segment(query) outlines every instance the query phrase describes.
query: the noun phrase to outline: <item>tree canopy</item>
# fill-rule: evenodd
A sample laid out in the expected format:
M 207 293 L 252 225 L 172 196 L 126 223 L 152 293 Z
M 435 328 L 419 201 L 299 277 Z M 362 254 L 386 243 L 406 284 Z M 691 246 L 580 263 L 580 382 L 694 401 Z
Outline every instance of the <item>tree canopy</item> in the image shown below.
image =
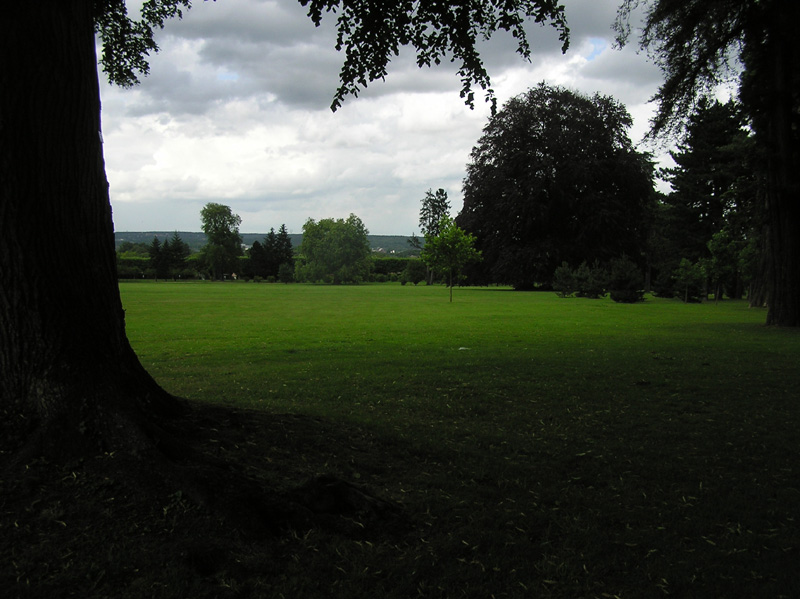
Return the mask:
M 344 283 L 359 283 L 368 278 L 371 261 L 371 251 L 367 238 L 368 232 L 361 219 L 351 213 L 347 219 L 323 219 L 318 222 L 310 218 L 303 226 L 303 239 L 299 248 L 299 254 L 296 266 L 296 276 L 297 280 L 313 282 L 325 281 L 337 284 Z
M 207 243 L 201 251 L 204 260 L 211 270 L 215 279 L 221 278 L 226 271 L 234 273 L 236 265 L 236 258 L 242 254 L 242 240 L 238 230 L 242 220 L 238 215 L 234 214 L 229 206 L 216 203 L 207 203 L 201 211 L 202 230 L 207 236 Z
M 475 0 L 451 2 L 432 0 L 401 0 L 389 3 L 378 0 L 298 0 L 307 9 L 309 17 L 318 27 L 327 14 L 336 14 L 337 39 L 334 46 L 346 55 L 340 73 L 340 86 L 335 92 L 331 107 L 335 111 L 349 95 L 356 96 L 373 81 L 386 79 L 389 62 L 398 55 L 402 46 L 414 47 L 418 67 L 438 65 L 445 61 L 457 64 L 457 73 L 462 82 L 461 96 L 469 106 L 474 105 L 474 86 L 481 87 L 493 108 L 495 103 L 490 77 L 477 46 L 500 30 L 510 33 L 516 41 L 518 54 L 530 60 L 531 50 L 525 25 L 528 21 L 555 27 L 565 52 L 569 44 L 569 32 L 563 6 L 553 0 Z M 102 44 L 101 65 L 111 81 L 124 86 L 136 84 L 139 75 L 149 73 L 148 55 L 159 50 L 153 34 L 171 18 L 180 17 L 191 5 L 191 0 L 145 0 L 139 20 L 129 18 L 124 0 L 100 0 L 95 3 L 95 22 Z
M 631 118 L 623 106 L 611 97 L 598 94 L 588 97 L 560 87 L 551 87 L 543 83 L 525 93 L 513 98 L 490 120 L 472 153 L 464 185 L 464 206 L 456 221 L 467 231 L 476 235 L 476 245 L 483 253 L 484 261 L 476 274 L 480 281 L 512 284 L 518 288 L 531 288 L 538 283 L 549 283 L 558 264 L 604 261 L 624 253 L 634 257 L 641 253 L 646 233 L 646 214 L 653 195 L 653 170 L 649 157 L 635 150 L 628 136 Z

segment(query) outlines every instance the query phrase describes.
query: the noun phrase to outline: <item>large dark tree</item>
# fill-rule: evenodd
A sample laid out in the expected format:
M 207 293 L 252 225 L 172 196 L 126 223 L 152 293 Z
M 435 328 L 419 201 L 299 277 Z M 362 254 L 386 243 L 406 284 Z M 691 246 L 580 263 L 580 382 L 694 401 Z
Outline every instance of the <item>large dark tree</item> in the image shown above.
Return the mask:
M 147 67 L 146 56 L 157 49 L 152 33 L 190 4 L 188 0 L 145 0 L 140 21 L 129 20 L 124 0 L 39 0 L 6 3 L 3 8 L 3 34 L 0 38 L 0 413 L 5 431 L 15 432 L 18 458 L 43 451 L 52 455 L 120 450 L 117 455 L 145 455 L 148 464 L 161 463 L 173 437 L 160 432 L 166 417 L 180 414 L 183 404 L 161 388 L 143 368 L 126 338 L 124 314 L 117 285 L 112 217 L 103 156 L 95 33 L 99 33 L 102 49 L 102 66 L 113 82 L 130 86 Z M 489 89 L 489 81 L 475 46 L 478 40 L 500 29 L 513 32 L 524 56 L 529 50 L 523 27 L 527 17 L 556 26 L 566 44 L 567 32 L 562 8 L 549 0 L 476 0 L 454 4 L 431 1 L 387 3 L 375 1 L 301 0 L 316 23 L 330 10 L 338 14 L 338 44 L 346 53 L 335 105 L 373 80 L 383 78 L 389 61 L 403 44 L 415 46 L 421 66 L 452 57 L 458 63 L 467 102 L 471 100 L 471 84 Z M 5 443 L 15 445 L 6 434 Z
M 659 111 L 653 121 L 652 135 L 673 132 L 693 110 L 698 98 L 711 93 L 715 85 L 723 81 L 741 66 L 740 98 L 767 163 L 767 238 L 768 306 L 767 323 L 785 326 L 800 326 L 800 109 L 800 47 L 796 42 L 796 25 L 800 16 L 800 3 L 794 0 L 624 0 L 618 23 L 621 43 L 629 37 L 628 14 L 640 5 L 646 5 L 646 20 L 640 44 L 650 51 L 665 74 L 665 81 L 655 97 L 659 104 Z
M 262 242 L 255 241 L 248 252 L 250 257 L 252 274 L 261 277 L 278 277 L 281 266 L 286 264 L 286 268 L 293 268 L 293 247 L 286 228 L 285 224 L 282 224 L 277 234 L 272 227 Z
M 175 277 L 176 275 L 180 276 L 182 271 L 186 270 L 187 260 L 191 253 L 191 248 L 181 238 L 176 230 L 169 240 L 169 251 L 167 252 L 167 262 L 170 276 Z
M 604 261 L 624 253 L 635 257 L 641 253 L 646 233 L 646 209 L 653 196 L 652 166 L 648 157 L 635 150 L 627 134 L 631 119 L 626 110 L 611 97 L 599 95 L 588 97 L 562 88 L 540 85 L 512 99 L 490 120 L 471 156 L 464 185 L 464 206 L 457 219 L 458 224 L 477 237 L 476 247 L 483 252 L 483 279 L 514 285 L 518 288 L 531 288 L 537 283 L 548 283 L 558 265 L 565 261 L 576 265 L 582 262 Z

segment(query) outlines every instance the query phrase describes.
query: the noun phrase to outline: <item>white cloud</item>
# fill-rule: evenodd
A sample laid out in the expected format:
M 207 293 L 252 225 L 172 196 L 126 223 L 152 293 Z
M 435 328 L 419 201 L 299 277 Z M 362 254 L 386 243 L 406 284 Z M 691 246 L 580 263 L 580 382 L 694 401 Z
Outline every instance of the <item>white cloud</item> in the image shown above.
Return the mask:
M 410 51 L 404 51 L 390 66 L 387 82 L 376 82 L 333 114 L 328 108 L 337 86 L 342 57 L 333 49 L 335 16 L 316 29 L 299 4 L 253 0 L 233 2 L 197 2 L 181 21 L 168 23 L 158 39 L 163 51 L 151 59 L 151 75 L 132 91 L 102 86 L 106 162 L 117 230 L 200 230 L 199 210 L 210 200 L 225 203 L 241 216 L 243 232 L 264 232 L 283 223 L 297 233 L 307 218 L 345 217 L 355 212 L 374 234 L 410 234 L 417 230 L 420 201 L 428 188 L 446 188 L 455 214 L 461 208 L 461 186 L 469 156 L 489 116 L 478 89 L 475 110 L 467 108 L 459 96 L 460 82 L 451 64 L 431 69 L 417 69 Z M 636 121 L 632 137 L 642 137 L 653 107 L 647 104 L 659 84 L 659 72 L 632 49 L 612 50 L 613 3 L 573 0 L 566 2 L 572 39 L 570 52 L 563 56 L 554 30 L 533 25 L 528 30 L 535 55 L 529 64 L 519 59 L 510 36 L 485 43 L 484 57 L 501 103 L 544 80 L 583 92 L 611 94 L 626 105 Z

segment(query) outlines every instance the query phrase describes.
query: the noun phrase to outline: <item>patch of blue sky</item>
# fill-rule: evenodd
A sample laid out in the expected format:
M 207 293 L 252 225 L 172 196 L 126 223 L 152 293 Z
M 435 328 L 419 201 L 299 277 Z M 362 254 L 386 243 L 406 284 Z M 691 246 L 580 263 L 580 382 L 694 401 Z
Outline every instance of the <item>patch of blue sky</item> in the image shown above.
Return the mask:
M 234 72 L 223 71 L 217 74 L 217 79 L 221 81 L 235 81 L 239 79 L 238 73 Z
M 591 37 L 593 38 L 589 38 L 589 43 L 591 46 L 591 51 L 586 58 L 589 61 L 591 61 L 601 54 L 608 46 L 607 41 L 601 38 Z

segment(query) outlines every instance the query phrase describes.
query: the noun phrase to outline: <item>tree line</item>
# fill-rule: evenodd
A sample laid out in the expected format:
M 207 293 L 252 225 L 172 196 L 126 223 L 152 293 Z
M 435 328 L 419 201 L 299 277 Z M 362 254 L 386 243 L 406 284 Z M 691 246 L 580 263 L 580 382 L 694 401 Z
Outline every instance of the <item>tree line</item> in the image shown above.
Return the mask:
M 554 289 L 563 295 L 595 296 L 598 284 L 608 291 L 623 284 L 610 274 L 635 267 L 641 274 L 627 283 L 661 295 L 696 301 L 713 293 L 715 298 L 748 296 L 753 305 L 763 305 L 767 266 L 764 164 L 740 104 L 735 101 L 701 100 L 689 118 L 677 149 L 670 153 L 676 165 L 658 173 L 673 189 L 666 195 L 654 190 L 655 169 L 650 155 L 636 150 L 627 133 L 633 121 L 625 108 L 611 97 L 597 94 L 589 96 L 544 83 L 514 98 L 491 118 L 472 154 L 463 187 L 464 205 L 455 222 L 473 236 L 483 258 L 466 269 L 466 281 L 473 284 L 509 284 L 518 289 Z
M 255 240 L 250 248 L 244 248 L 238 230 L 240 219 L 229 206 L 211 203 L 200 212 L 204 230 L 208 235 L 207 243 L 194 254 L 177 231 L 163 242 L 155 235 L 150 243 L 123 241 L 117 249 L 117 271 L 120 279 L 137 279 L 146 278 L 182 280 L 197 279 L 244 279 L 257 281 L 356 283 L 368 281 L 407 281 L 403 277 L 411 260 L 407 257 L 379 257 L 370 248 L 366 228 L 358 217 L 352 214 L 346 219 L 308 220 L 303 228 L 303 240 L 298 248 L 294 248 L 285 224 L 281 225 L 277 232 L 272 227 L 261 241 Z

